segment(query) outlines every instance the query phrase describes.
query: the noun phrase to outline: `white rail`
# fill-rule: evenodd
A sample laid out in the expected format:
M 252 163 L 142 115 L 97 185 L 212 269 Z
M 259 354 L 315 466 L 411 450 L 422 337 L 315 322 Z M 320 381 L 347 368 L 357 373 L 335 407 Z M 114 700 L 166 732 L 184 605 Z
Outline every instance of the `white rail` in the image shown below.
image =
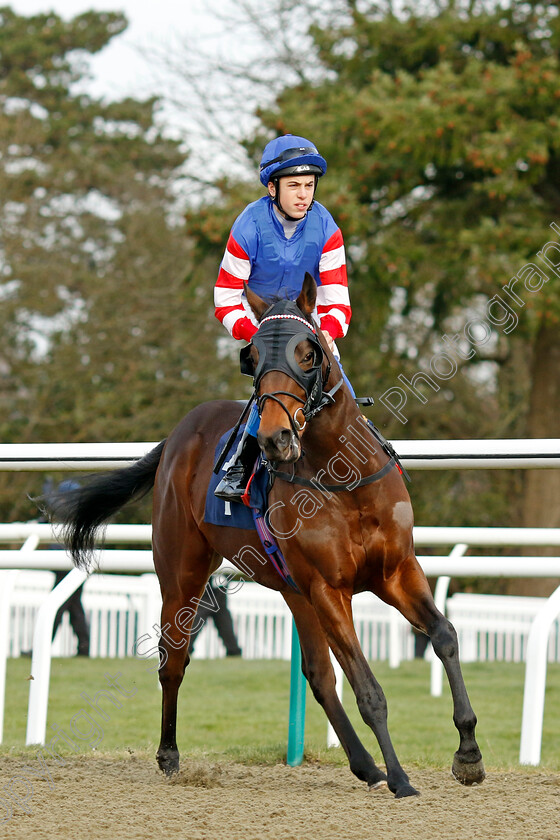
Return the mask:
M 135 443 L 128 443 L 19 444 L 0 444 L 0 469 L 10 471 L 47 471 L 98 470 L 114 469 L 129 465 L 145 455 L 156 446 L 157 442 Z
M 412 440 L 392 440 L 393 444 L 405 467 L 428 470 L 454 468 L 473 469 L 552 468 L 560 466 L 560 439 L 546 439 L 454 440 L 434 441 Z M 129 465 L 155 447 L 158 442 L 136 443 L 17 444 L 0 444 L 0 469 L 16 471 L 83 470 L 110 469 Z
M 514 440 L 430 441 L 392 441 L 405 467 L 428 470 L 454 468 L 468 469 L 555 468 L 560 467 L 560 439 Z M 0 469 L 17 471 L 78 470 L 111 469 L 131 464 L 156 446 L 156 442 L 141 443 L 77 444 L 0 444 Z M 419 557 L 427 575 L 470 576 L 474 575 L 531 576 L 537 575 L 554 576 L 560 573 L 556 565 L 560 558 L 524 557 L 499 558 L 491 557 L 460 557 L 462 546 L 448 557 Z M 416 545 L 560 545 L 560 529 L 517 529 L 415 528 Z M 530 676 L 528 659 L 526 676 L 523 724 L 531 718 L 531 731 L 527 728 L 523 756 L 530 755 L 532 764 L 536 753 L 534 731 L 542 733 L 542 712 L 538 692 L 542 692 L 543 704 L 546 669 L 534 664 Z M 0 551 L 0 568 L 70 568 L 69 559 L 60 557 L 62 552 L 29 550 L 25 545 L 14 565 L 14 551 Z M 151 568 L 151 551 L 104 551 L 103 570 L 145 571 Z M 530 647 L 532 658 L 541 657 L 546 644 L 545 632 L 560 610 L 560 599 L 556 592 L 546 604 L 546 616 L 534 620 L 539 623 Z M 36 534 L 43 542 L 56 540 L 49 527 L 36 523 L 25 533 L 30 526 L 15 523 L 10 534 L 0 525 L 0 541 L 13 542 Z M 59 598 L 70 595 L 70 575 L 46 598 L 42 622 L 44 632 L 50 622 L 51 629 Z M 149 526 L 111 526 L 106 537 L 135 543 L 147 540 Z M 50 635 L 48 646 L 37 638 L 42 657 L 50 657 Z M 31 737 L 38 737 L 43 722 L 42 711 L 38 715 L 37 731 L 31 726 Z M 118 527 L 133 528 L 126 537 L 111 530 Z M 5 658 L 0 651 L 0 689 Z M 438 679 L 432 675 L 432 686 L 437 688 Z M 500 531 L 508 531 L 507 539 L 503 540 Z M 48 702 L 48 674 L 46 674 L 46 689 Z M 540 740 L 537 754 L 540 760 Z
M 19 573 L 18 569 L 12 569 L 0 572 L 0 695 L 0 743 L 2 743 L 3 737 L 6 673 L 6 666 L 8 654 L 10 607 L 13 590 Z M 38 542 L 37 537 L 29 534 L 21 550 L 32 550 Z
M 44 744 L 46 730 L 49 686 L 50 680 L 51 658 L 50 651 L 54 620 L 58 609 L 76 590 L 89 577 L 85 571 L 73 568 L 51 592 L 39 609 L 34 630 L 32 655 L 31 672 L 33 678 L 30 683 L 26 744 Z
M 520 747 L 520 764 L 536 765 L 540 764 L 544 710 L 547 663 L 547 644 L 552 626 L 560 612 L 560 586 L 550 597 L 534 620 L 529 635 L 527 647 L 526 668 Z
M 36 536 L 40 543 L 53 543 L 60 542 L 57 526 L 33 521 L 27 522 L 16 522 L 0 524 L 0 543 L 11 543 L 26 539 L 31 535 Z M 119 542 L 149 544 L 151 540 L 152 527 L 148 524 L 109 524 L 105 530 L 105 543 L 112 543 Z

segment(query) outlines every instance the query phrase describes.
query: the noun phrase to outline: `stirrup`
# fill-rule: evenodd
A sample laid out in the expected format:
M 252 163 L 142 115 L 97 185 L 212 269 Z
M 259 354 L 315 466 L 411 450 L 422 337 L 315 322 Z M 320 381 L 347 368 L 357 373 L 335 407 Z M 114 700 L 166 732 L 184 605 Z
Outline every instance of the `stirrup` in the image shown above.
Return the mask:
M 237 462 L 230 467 L 218 484 L 214 492 L 215 496 L 226 501 L 242 502 L 242 497 L 245 491 L 247 483 L 246 471 L 242 463 Z

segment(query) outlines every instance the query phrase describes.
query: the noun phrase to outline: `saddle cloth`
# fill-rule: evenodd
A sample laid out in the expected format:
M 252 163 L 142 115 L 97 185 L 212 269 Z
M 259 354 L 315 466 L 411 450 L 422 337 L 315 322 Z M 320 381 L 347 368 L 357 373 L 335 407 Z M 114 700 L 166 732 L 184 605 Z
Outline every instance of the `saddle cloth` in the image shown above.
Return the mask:
M 241 437 L 245 429 L 245 425 L 242 425 L 230 449 L 230 459 L 226 460 L 218 474 L 212 473 L 206 497 L 204 521 L 210 524 L 254 530 L 255 526 L 252 512 L 250 508 L 243 504 L 236 503 L 232 504 L 215 496 L 214 491 L 230 465 L 232 457 L 236 451 Z M 231 432 L 230 428 L 220 439 L 216 448 L 215 459 L 219 456 Z
M 217 474 L 212 473 L 206 497 L 204 521 L 210 524 L 252 530 L 256 530 L 270 562 L 282 579 L 297 591 L 297 587 L 290 575 L 283 556 L 267 523 L 266 516 L 268 505 L 269 475 L 261 456 L 257 459 L 249 484 L 248 491 L 244 497 L 244 504 L 228 502 L 215 496 L 214 491 L 229 466 L 245 428 L 242 424 L 230 450 L 232 454 Z M 215 459 L 219 456 L 231 432 L 231 429 L 220 438 L 215 453 Z

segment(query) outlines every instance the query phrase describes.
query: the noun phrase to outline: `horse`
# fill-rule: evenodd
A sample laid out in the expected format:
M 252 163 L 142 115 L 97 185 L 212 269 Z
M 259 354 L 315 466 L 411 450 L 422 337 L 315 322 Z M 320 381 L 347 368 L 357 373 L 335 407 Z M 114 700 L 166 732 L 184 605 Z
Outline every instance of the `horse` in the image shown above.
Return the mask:
M 153 490 L 153 557 L 162 596 L 159 680 L 162 688 L 161 740 L 155 759 L 167 776 L 179 772 L 176 721 L 178 691 L 189 661 L 188 642 L 198 603 L 209 579 L 225 558 L 255 581 L 281 593 L 294 617 L 302 652 L 302 670 L 318 703 L 322 706 L 346 754 L 352 773 L 372 790 L 387 786 L 396 798 L 418 795 L 397 757 L 388 731 L 386 698 L 361 649 L 352 620 L 352 595 L 367 590 L 398 609 L 414 627 L 428 635 L 447 673 L 453 700 L 453 720 L 460 736 L 452 764 L 452 775 L 465 786 L 482 782 L 486 774 L 475 734 L 476 720 L 461 673 L 456 632 L 448 620 L 436 608 L 428 582 L 414 554 L 412 505 L 394 451 L 380 435 L 375 437 L 344 380 L 340 368 L 313 317 L 318 289 L 312 276 L 307 274 L 297 301 L 266 302 L 246 286 L 246 298 L 260 325 L 251 343 L 241 351 L 243 372 L 252 374 L 260 419 L 257 439 L 272 480 L 269 496 L 270 524 L 291 577 L 284 580 L 270 564 L 255 530 L 205 523 L 205 498 L 219 442 L 240 418 L 240 402 L 222 400 L 206 402 L 191 410 L 164 441 L 132 466 L 93 477 L 87 485 L 50 499 L 51 515 L 63 524 L 64 538 L 76 566 L 87 568 L 93 557 L 99 530 L 126 504 Z M 359 739 L 337 695 L 330 651 L 335 655 L 352 687 L 361 716 L 375 734 L 386 769 L 380 769 Z

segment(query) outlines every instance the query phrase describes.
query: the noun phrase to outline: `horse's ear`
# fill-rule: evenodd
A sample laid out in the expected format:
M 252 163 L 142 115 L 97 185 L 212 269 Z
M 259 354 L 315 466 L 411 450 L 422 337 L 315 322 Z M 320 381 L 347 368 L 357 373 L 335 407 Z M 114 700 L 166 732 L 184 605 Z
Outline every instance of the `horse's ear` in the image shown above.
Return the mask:
M 244 290 L 246 298 L 254 314 L 259 322 L 269 305 L 269 304 L 253 291 L 249 287 L 245 281 L 244 283 Z
M 302 289 L 296 301 L 299 308 L 302 312 L 308 316 L 310 316 L 315 309 L 317 294 L 317 285 L 313 276 L 307 271 L 305 277 L 303 284 Z

